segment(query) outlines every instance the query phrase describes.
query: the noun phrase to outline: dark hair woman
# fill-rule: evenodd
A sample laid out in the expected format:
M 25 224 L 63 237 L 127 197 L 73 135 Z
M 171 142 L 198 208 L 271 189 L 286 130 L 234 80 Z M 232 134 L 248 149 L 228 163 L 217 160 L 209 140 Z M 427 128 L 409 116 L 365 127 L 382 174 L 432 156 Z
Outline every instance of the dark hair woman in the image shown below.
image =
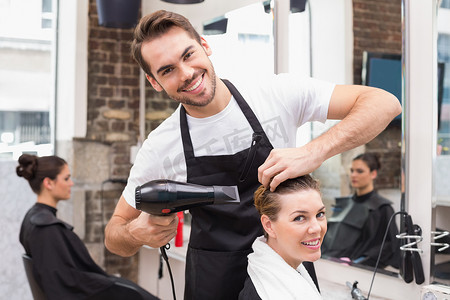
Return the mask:
M 139 299 L 158 299 L 153 296 L 132 282 L 124 279 L 109 275 L 94 262 L 81 239 L 72 231 L 73 227 L 56 217 L 56 207 L 59 201 L 69 199 L 71 195 L 71 188 L 74 184 L 71 178 L 69 167 L 65 160 L 57 156 L 38 157 L 34 155 L 23 154 L 19 158 L 16 172 L 19 177 L 24 177 L 29 183 L 32 190 L 37 196 L 37 201 L 26 214 L 22 223 L 19 239 L 25 250 L 26 254 L 33 259 L 33 274 L 38 284 L 43 291 L 47 299 Z
M 393 214 L 392 202 L 378 194 L 373 185 L 381 166 L 378 155 L 374 153 L 365 153 L 357 156 L 353 159 L 350 171 L 351 185 L 355 191 L 354 195 L 350 197 L 338 198 L 334 212 L 328 221 L 329 230 L 324 242 L 323 252 L 324 256 L 349 258 L 352 262 L 371 266 L 375 266 L 379 253 L 384 235 L 390 218 Z M 385 268 L 388 264 L 398 269 L 400 258 L 399 242 L 396 238 L 398 231 L 394 221 L 389 229 L 380 260 L 379 267 Z

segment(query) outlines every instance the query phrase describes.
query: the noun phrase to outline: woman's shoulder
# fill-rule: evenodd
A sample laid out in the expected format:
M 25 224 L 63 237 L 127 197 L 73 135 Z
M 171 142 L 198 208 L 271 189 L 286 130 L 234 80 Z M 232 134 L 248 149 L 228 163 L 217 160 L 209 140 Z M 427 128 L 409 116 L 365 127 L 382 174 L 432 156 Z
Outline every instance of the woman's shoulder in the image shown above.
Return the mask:
M 382 196 L 377 192 L 379 191 L 374 190 L 370 198 L 371 198 L 369 202 L 367 202 L 371 204 L 371 209 L 378 209 L 385 206 L 390 206 L 394 203 L 393 202 L 386 198 Z
M 254 285 L 249 276 L 248 276 L 244 284 L 244 288 L 241 291 L 239 295 L 239 300 L 261 300 L 261 299 L 258 294 Z
M 30 216 L 29 219 L 31 224 L 38 227 L 44 227 L 52 225 L 61 225 L 65 227 L 70 230 L 74 229 L 73 228 L 72 226 L 57 218 L 50 210 L 46 209 L 39 208 L 37 207 Z

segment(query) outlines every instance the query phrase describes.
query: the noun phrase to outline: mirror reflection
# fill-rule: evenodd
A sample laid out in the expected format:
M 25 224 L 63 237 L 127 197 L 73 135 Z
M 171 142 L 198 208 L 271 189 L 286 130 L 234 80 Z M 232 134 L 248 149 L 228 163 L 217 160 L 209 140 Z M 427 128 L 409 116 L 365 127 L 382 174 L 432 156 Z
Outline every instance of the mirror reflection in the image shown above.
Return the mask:
M 323 245 L 323 258 L 347 265 L 372 270 L 378 256 L 383 236 L 387 230 L 387 235 L 377 271 L 398 277 L 399 256 L 398 241 L 395 237 L 399 227 L 399 217 L 387 229 L 387 224 L 391 215 L 400 209 L 401 194 L 400 190 L 401 178 L 401 116 L 398 116 L 380 135 L 366 145 L 334 157 L 325 162 L 313 175 L 320 179 L 325 205 L 327 206 L 328 232 Z M 401 0 L 388 3 L 371 3 L 372 6 L 356 5 L 352 7 L 353 19 L 351 34 L 353 39 L 350 51 L 353 57 L 352 61 L 353 83 L 378 87 L 387 90 L 395 95 L 401 100 L 401 86 L 402 82 L 401 67 L 402 40 L 401 25 Z M 312 138 L 317 137 L 333 125 L 312 124 Z M 375 164 L 364 161 L 365 156 L 376 157 L 379 164 Z M 312 19 L 316 15 L 312 6 Z
M 396 237 L 398 229 L 395 223 L 389 224 L 390 217 L 394 214 L 393 202 L 380 195 L 375 188 L 374 184 L 381 166 L 377 153 L 366 152 L 358 155 L 352 160 L 350 170 L 350 184 L 354 191 L 353 196 L 337 197 L 333 206 L 331 215 L 328 219 L 328 231 L 323 243 L 322 252 L 323 257 L 335 258 L 339 261 L 376 267 L 381 247 L 382 251 L 377 267 L 383 268 L 390 266 L 398 269 L 400 258 L 399 242 Z M 386 238 L 383 243 L 386 228 L 388 228 Z
M 450 176 L 450 153 L 449 149 L 450 145 L 450 1 L 446 0 L 441 2 L 438 11 L 437 28 L 438 32 L 437 45 L 437 58 L 438 62 L 437 71 L 437 103 L 437 136 L 436 159 L 434 165 L 435 176 L 434 177 L 435 205 L 434 210 L 435 230 L 432 234 L 433 240 L 432 248 L 434 267 L 432 267 L 432 274 L 435 282 L 450 285 L 450 279 L 450 238 L 448 234 L 450 230 L 450 221 L 448 217 L 450 214 L 450 187 L 448 179 Z

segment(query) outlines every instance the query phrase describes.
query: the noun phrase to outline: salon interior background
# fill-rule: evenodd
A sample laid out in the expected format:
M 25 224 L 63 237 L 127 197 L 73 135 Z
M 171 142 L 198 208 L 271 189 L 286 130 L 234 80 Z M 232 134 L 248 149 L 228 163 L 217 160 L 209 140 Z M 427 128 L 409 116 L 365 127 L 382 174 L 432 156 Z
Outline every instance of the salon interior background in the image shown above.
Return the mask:
M 133 29 L 116 29 L 98 26 L 96 0 L 88 0 L 86 8 L 79 10 L 85 14 L 77 19 L 85 21 L 88 38 L 85 44 L 71 46 L 87 54 L 86 71 L 83 76 L 87 82 L 87 89 L 64 91 L 59 85 L 60 93 L 87 94 L 86 107 L 77 107 L 76 103 L 68 104 L 63 101 L 44 107 L 37 107 L 37 103 L 47 103 L 42 98 L 55 99 L 56 92 L 52 68 L 57 69 L 60 77 L 64 72 L 64 63 L 56 64 L 54 54 L 58 55 L 57 47 L 44 40 L 55 36 L 44 37 L 40 40 L 30 37 L 23 39 L 21 49 L 14 46 L 17 39 L 6 35 L 0 36 L 0 79 L 5 83 L 13 79 L 11 74 L 26 74 L 19 86 L 13 85 L 18 93 L 5 95 L 5 89 L 1 86 L 0 121 L 0 133 L 18 132 L 11 144 L 18 144 L 32 140 L 44 146 L 24 150 L 50 154 L 55 146 L 56 154 L 66 158 L 70 163 L 75 183 L 72 200 L 60 208 L 61 215 L 73 224 L 97 261 L 110 273 L 117 273 L 137 282 L 138 256 L 122 258 L 108 252 L 103 246 L 103 228 L 110 216 L 123 188 L 123 183 L 103 182 L 109 179 L 126 179 L 130 168 L 130 152 L 142 135 L 139 122 L 140 110 L 140 94 L 139 67 L 129 56 L 129 47 Z M 15 164 L 6 153 L 2 153 L 0 186 L 5 193 L 1 197 L 2 207 L 6 207 L 0 219 L 2 253 L 8 267 L 2 268 L 0 293 L 16 299 L 18 294 L 27 300 L 29 291 L 20 260 L 22 250 L 17 239 L 18 227 L 23 215 L 34 199 L 30 194 L 22 194 L 29 189 L 24 183 L 18 183 L 12 174 Z M 361 84 L 362 51 L 369 51 L 401 54 L 401 0 L 372 1 L 368 0 L 345 1 L 352 4 L 353 64 L 353 82 L 341 82 Z M 399 182 L 401 128 L 393 125 L 366 146 L 366 150 L 380 153 L 384 167 L 377 184 L 381 188 L 398 188 Z M 147 83 L 145 87 L 145 136 L 175 110 L 176 104 L 163 94 L 155 93 Z M 55 122 L 55 114 L 61 114 L 64 109 L 85 112 L 84 117 L 87 121 L 72 120 L 73 116 L 67 115 L 66 126 L 73 132 L 80 130 L 77 125 L 85 123 L 85 134 L 68 140 L 63 137 L 68 128 Z M 56 26 L 49 23 L 56 14 L 54 1 L 16 1 L 11 2 L 29 5 L 43 12 L 41 22 L 42 26 Z M 14 108 L 14 97 L 22 96 L 30 101 L 24 107 Z M 82 28 L 64 28 L 59 29 L 61 34 L 77 36 Z M 330 185 L 329 189 L 341 189 L 342 173 L 336 182 Z M 47 92 L 40 93 L 39 84 L 51 87 Z M 342 154 L 338 159 L 347 161 L 351 155 Z M 5 22 L 0 21 L 2 33 L 6 32 Z M 29 60 L 40 62 L 35 70 Z M 25 120 L 36 120 L 31 124 L 24 124 Z M 331 52 L 334 46 L 331 42 L 328 47 Z M 313 9 L 317 1 L 311 0 Z M 67 73 L 63 75 L 69 77 L 75 75 Z M 17 124 L 15 128 L 10 129 L 11 124 Z M 61 4 L 60 9 L 69 9 Z M 30 107 L 36 107 L 35 111 L 30 111 Z M 6 140 L 11 135 L 3 135 Z M 33 133 L 32 127 L 39 131 Z M 17 140 L 20 134 L 23 140 Z

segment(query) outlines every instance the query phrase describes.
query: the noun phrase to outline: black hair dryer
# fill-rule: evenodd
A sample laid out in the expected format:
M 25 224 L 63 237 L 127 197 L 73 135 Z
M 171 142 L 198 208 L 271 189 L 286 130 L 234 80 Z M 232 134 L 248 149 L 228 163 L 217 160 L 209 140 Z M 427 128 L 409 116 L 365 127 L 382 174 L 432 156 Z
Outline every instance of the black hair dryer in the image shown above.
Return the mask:
M 206 186 L 180 182 L 164 179 L 160 180 L 153 180 L 135 188 L 135 203 L 137 209 L 153 215 L 165 215 L 180 211 L 187 210 L 196 207 L 214 204 L 239 204 L 240 202 L 237 186 Z

